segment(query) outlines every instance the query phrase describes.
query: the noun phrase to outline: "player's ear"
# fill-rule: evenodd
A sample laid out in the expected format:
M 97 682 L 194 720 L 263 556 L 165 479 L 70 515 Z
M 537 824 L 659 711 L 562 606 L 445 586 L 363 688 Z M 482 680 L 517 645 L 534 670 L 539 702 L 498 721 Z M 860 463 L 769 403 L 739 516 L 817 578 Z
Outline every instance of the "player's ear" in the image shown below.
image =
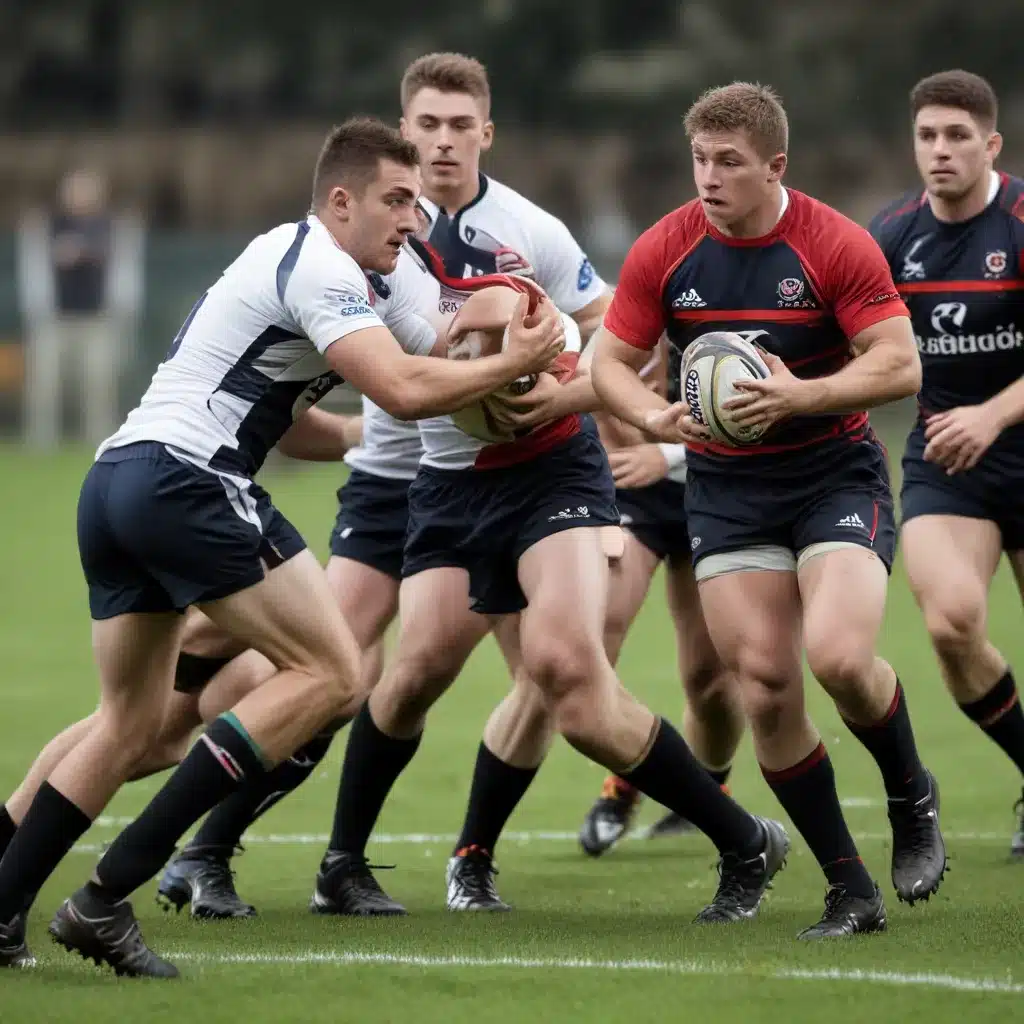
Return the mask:
M 399 121 L 399 128 L 401 136 L 405 139 L 409 139 L 408 130 L 408 123 L 405 117 L 403 115 Z
M 768 165 L 769 172 L 768 181 L 773 183 L 781 180 L 785 172 L 788 161 L 785 153 L 778 153 L 769 160 Z
M 326 205 L 333 215 L 342 221 L 346 221 L 350 218 L 352 210 L 352 193 L 340 185 L 332 188 L 327 197 Z
M 492 147 L 495 128 L 492 121 L 488 120 L 483 123 L 482 134 L 481 151 L 487 151 Z
M 1000 132 L 992 132 L 989 137 L 986 144 L 986 153 L 990 160 L 995 161 L 1001 153 L 1003 142 L 1003 138 Z

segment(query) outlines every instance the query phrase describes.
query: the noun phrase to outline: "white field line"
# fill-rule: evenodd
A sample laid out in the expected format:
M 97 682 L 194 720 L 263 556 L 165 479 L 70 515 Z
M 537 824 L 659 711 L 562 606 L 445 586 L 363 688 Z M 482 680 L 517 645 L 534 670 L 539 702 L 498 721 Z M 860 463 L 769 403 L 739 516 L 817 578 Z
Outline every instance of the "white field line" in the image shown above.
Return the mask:
M 204 954 L 181 952 L 169 954 L 170 959 L 204 965 L 255 965 L 388 966 L 467 969 L 582 970 L 661 973 L 675 975 L 760 977 L 767 980 L 838 982 L 938 989 L 974 993 L 1024 994 L 1024 984 L 988 978 L 972 978 L 947 974 L 831 969 L 759 969 L 746 965 L 733 965 L 695 960 L 671 961 L 629 959 L 608 961 L 571 958 L 473 957 L 456 955 L 443 957 L 398 954 L 313 952 L 289 954 Z
M 453 833 L 379 833 L 370 837 L 370 849 L 375 845 L 409 845 L 418 846 L 453 845 L 459 837 Z M 242 841 L 245 846 L 267 845 L 278 846 L 309 846 L 326 845 L 330 837 L 327 833 L 261 834 L 245 834 Z M 578 831 L 529 830 L 525 831 L 508 831 L 502 835 L 504 845 L 513 844 L 522 846 L 540 843 L 578 842 Z M 943 831 L 944 838 L 948 841 L 979 842 L 998 842 L 1007 841 L 1006 833 L 990 831 Z M 891 832 L 881 832 L 854 832 L 853 837 L 857 842 L 891 841 Z M 98 827 L 120 828 L 134 820 L 129 818 L 101 818 L 96 821 Z M 83 843 L 75 846 L 72 852 L 87 854 L 101 853 L 105 847 L 103 843 Z M 646 830 L 634 829 L 623 838 L 629 841 L 646 840 Z

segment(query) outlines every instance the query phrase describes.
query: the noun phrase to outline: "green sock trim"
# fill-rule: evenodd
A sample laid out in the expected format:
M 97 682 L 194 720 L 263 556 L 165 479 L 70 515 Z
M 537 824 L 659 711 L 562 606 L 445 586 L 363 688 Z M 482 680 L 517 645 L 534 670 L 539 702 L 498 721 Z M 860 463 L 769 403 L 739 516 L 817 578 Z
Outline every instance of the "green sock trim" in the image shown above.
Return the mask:
M 273 762 L 265 757 L 260 747 L 253 739 L 245 727 L 233 712 L 229 711 L 218 716 L 233 728 L 246 742 L 265 770 L 270 770 L 273 766 Z

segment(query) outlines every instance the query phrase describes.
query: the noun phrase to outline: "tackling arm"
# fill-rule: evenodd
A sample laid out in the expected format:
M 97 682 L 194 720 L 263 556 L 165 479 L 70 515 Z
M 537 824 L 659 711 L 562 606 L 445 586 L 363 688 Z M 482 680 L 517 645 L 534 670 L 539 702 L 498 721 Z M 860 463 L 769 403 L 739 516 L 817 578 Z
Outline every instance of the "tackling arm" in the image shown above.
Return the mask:
M 277 446 L 279 451 L 292 458 L 308 461 L 340 461 L 348 450 L 361 444 L 362 416 L 334 414 L 314 407 L 306 411 L 283 436 Z

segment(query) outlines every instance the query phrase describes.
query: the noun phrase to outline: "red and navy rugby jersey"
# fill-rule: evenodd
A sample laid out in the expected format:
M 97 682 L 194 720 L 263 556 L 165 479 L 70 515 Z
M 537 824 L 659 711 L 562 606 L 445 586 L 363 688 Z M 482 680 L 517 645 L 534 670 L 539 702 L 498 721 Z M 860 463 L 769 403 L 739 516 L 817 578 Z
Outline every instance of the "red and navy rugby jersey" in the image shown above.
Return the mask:
M 758 342 L 781 358 L 797 377 L 812 378 L 835 373 L 853 357 L 849 339 L 886 318 L 909 315 L 896 290 L 885 258 L 868 232 L 823 203 L 790 188 L 788 206 L 772 232 L 753 240 L 725 237 L 708 220 L 698 199 L 665 216 L 638 239 L 628 254 L 604 326 L 623 341 L 643 349 L 653 348 L 663 330 L 681 354 L 694 339 L 709 331 L 768 331 Z M 866 411 L 851 414 L 796 417 L 773 426 L 760 445 L 740 449 L 712 443 L 691 446 L 691 466 L 756 472 L 804 463 L 803 455 L 818 458 L 839 447 L 864 440 L 870 432 Z
M 995 193 L 985 210 L 967 221 L 949 224 L 936 219 L 924 193 L 917 191 L 904 196 L 874 218 L 870 229 L 885 253 L 900 293 L 909 307 L 923 367 L 923 384 L 918 400 L 925 411 L 932 412 L 985 401 L 1024 375 L 1024 181 L 1002 173 L 997 177 Z M 1024 440 L 1024 426 L 1017 426 L 1003 436 L 1004 443 L 1011 431 Z

